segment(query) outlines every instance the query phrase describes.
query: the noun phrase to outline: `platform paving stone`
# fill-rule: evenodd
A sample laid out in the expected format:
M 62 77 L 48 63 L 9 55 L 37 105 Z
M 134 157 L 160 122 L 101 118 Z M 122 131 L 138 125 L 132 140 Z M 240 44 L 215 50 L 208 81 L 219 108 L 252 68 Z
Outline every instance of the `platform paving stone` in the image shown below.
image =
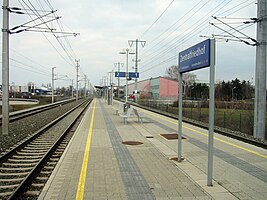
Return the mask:
M 145 118 L 144 123 L 139 123 L 136 117 L 130 118 L 128 123 L 124 124 L 122 118 L 114 113 L 112 106 L 107 104 L 103 99 L 96 99 L 96 106 L 94 122 L 84 195 L 84 199 L 134 199 L 176 199 L 197 199 L 201 200 L 212 199 L 225 199 L 229 200 L 240 199 L 266 199 L 267 195 L 266 180 L 266 159 L 251 158 L 250 160 L 255 162 L 248 162 L 242 151 L 238 150 L 235 152 L 235 156 L 229 155 L 233 151 L 229 148 L 222 150 L 225 147 L 220 143 L 215 147 L 214 162 L 214 176 L 213 187 L 208 187 L 206 170 L 207 166 L 207 144 L 203 135 L 194 134 L 189 129 L 184 132 L 188 139 L 182 140 L 185 160 L 180 163 L 168 159 L 177 155 L 177 141 L 168 140 L 160 136 L 160 134 L 173 133 L 177 131 L 177 122 L 170 123 L 171 119 L 164 120 L 164 117 L 144 111 Z M 91 106 L 78 130 L 64 155 L 57 166 L 57 170 L 53 173 L 40 198 L 41 199 L 75 199 L 78 185 L 80 172 L 92 111 L 92 106 Z M 134 141 L 143 142 L 139 145 L 126 145 L 121 143 L 124 141 Z M 194 128 L 200 131 L 207 132 L 198 128 Z

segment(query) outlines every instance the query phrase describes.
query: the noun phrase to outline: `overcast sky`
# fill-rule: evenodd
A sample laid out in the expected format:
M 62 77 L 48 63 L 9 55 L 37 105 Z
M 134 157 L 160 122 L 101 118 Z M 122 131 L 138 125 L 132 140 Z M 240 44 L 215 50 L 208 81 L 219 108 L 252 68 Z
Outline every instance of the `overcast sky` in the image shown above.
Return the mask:
M 129 47 L 128 40 L 140 39 L 147 42 L 143 48 L 139 42 L 139 64 L 140 80 L 158 76 L 164 76 L 167 67 L 177 64 L 177 54 L 181 51 L 204 40 L 200 35 L 209 36 L 213 34 L 226 35 L 220 28 L 229 31 L 236 36 L 242 35 L 219 23 L 210 16 L 225 17 L 220 19 L 237 28 L 250 37 L 255 38 L 256 24 L 241 24 L 256 16 L 257 5 L 255 0 L 154 0 L 80 0 L 76 1 L 70 0 L 11 0 L 10 6 L 30 9 L 33 5 L 40 15 L 45 14 L 39 10 L 51 11 L 52 9 L 57 10 L 56 15 L 63 17 L 58 20 L 48 23 L 48 27 L 55 29 L 59 32 L 73 32 L 81 34 L 76 37 L 71 36 L 65 37 L 61 34 L 56 34 L 25 31 L 17 34 L 10 35 L 10 84 L 21 85 L 32 82 L 38 85 L 51 83 L 51 68 L 56 67 L 57 78 L 76 79 L 75 59 L 79 59 L 81 80 L 86 75 L 93 85 L 99 85 L 108 72 L 115 70 L 114 63 L 119 62 L 126 63 L 126 56 L 119 53 Z M 216 81 L 238 79 L 253 81 L 255 72 L 255 47 L 240 42 L 216 40 Z M 24 23 L 32 19 L 36 18 L 31 11 L 27 10 L 25 15 L 10 14 L 10 28 Z M 200 82 L 208 82 L 209 72 L 207 68 L 194 72 Z M 56 80 L 55 86 L 70 86 L 71 81 Z M 132 54 L 129 58 L 129 71 L 133 71 L 134 62 L 131 60 L 135 58 Z M 217 29 L 208 22 L 216 22 Z M 50 17 L 44 17 L 45 21 L 53 19 Z M 1 28 L 2 26 L 2 12 L 1 14 Z M 135 45 L 131 47 L 135 52 Z M 125 71 L 125 64 L 121 71 Z

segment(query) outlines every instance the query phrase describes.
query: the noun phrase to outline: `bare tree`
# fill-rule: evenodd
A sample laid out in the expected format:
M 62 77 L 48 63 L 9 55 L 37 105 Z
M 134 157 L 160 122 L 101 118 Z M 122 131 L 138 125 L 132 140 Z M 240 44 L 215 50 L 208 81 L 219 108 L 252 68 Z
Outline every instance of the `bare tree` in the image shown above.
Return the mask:
M 167 68 L 166 70 L 166 74 L 168 78 L 175 80 L 178 80 L 178 65 L 172 65 L 172 66 Z
M 183 85 L 184 95 L 185 93 L 187 97 L 189 94 L 189 92 L 188 92 L 191 85 L 196 82 L 196 75 L 193 73 L 191 73 L 187 72 L 189 73 L 184 73 L 183 76 Z M 172 65 L 172 66 L 166 69 L 166 73 L 167 77 L 174 80 L 178 80 L 178 75 L 179 71 L 178 69 L 178 65 Z

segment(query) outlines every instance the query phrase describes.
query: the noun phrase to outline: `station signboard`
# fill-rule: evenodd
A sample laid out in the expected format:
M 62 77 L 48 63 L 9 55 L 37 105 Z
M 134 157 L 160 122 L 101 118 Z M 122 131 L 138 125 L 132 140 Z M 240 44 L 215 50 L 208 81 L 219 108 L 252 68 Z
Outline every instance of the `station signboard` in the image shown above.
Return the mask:
M 126 73 L 124 72 L 115 72 L 115 77 L 125 77 L 126 75 Z
M 139 78 L 139 73 L 137 72 L 128 72 L 128 78 Z M 126 77 L 126 72 L 115 72 L 115 77 Z
M 191 47 L 179 53 L 179 72 L 182 73 L 188 72 L 199 69 L 207 67 L 211 66 L 210 65 L 210 39 L 208 39 Z
M 139 73 L 137 72 L 129 72 L 129 78 L 139 78 Z

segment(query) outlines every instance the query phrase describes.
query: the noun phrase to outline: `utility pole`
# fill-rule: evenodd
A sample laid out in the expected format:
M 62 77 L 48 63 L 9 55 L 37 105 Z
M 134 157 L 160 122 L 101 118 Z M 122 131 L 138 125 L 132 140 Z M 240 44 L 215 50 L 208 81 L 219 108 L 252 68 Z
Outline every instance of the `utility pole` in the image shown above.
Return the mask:
M 79 78 L 79 62 L 80 60 L 79 59 L 75 59 L 76 63 L 77 63 L 76 68 L 76 101 L 78 101 L 78 98 L 79 94 L 78 90 L 79 86 L 78 88 Z
M 86 99 L 86 88 L 87 80 L 87 76 L 85 75 L 84 74 L 85 80 L 84 92 L 84 96 Z
M 131 48 L 134 42 L 135 44 L 136 49 L 135 53 L 136 57 L 135 58 L 135 73 L 139 72 L 138 71 L 138 62 L 141 60 L 138 60 L 138 43 L 140 42 L 143 48 L 145 46 L 146 42 L 147 41 L 142 41 L 137 39 L 135 40 L 129 40 L 128 43 Z M 137 78 L 135 78 L 135 90 L 137 90 Z
M 89 78 L 87 82 L 88 88 L 88 98 L 90 96 L 90 92 L 91 88 L 90 87 L 90 83 Z
M 113 83 L 114 85 L 113 81 L 114 71 L 113 69 L 110 73 L 110 82 L 111 92 L 110 93 L 111 97 L 110 95 L 111 101 L 111 106 L 113 103 Z
M 54 84 L 55 76 L 54 69 L 57 67 L 52 67 L 52 103 L 54 103 Z
M 73 88 L 74 86 L 73 81 L 75 80 L 71 79 L 72 83 L 71 98 L 72 97 L 73 99 L 74 95 L 73 92 L 74 92 Z
M 2 135 L 8 135 L 9 133 L 9 9 L 8 11 L 9 5 L 9 0 L 3 0 L 3 8 L 2 6 L 3 12 L 3 18 L 2 39 Z
M 255 85 L 255 91 L 254 114 L 254 134 L 253 132 L 254 137 L 264 139 L 266 138 L 265 127 L 266 99 L 266 61 L 267 53 L 266 49 L 267 45 L 267 18 L 266 20 L 267 12 L 267 4 L 266 0 L 258 0 L 257 15 L 257 19 L 259 19 L 258 23 L 257 24 L 257 41 L 259 44 L 256 48 L 256 62 Z

